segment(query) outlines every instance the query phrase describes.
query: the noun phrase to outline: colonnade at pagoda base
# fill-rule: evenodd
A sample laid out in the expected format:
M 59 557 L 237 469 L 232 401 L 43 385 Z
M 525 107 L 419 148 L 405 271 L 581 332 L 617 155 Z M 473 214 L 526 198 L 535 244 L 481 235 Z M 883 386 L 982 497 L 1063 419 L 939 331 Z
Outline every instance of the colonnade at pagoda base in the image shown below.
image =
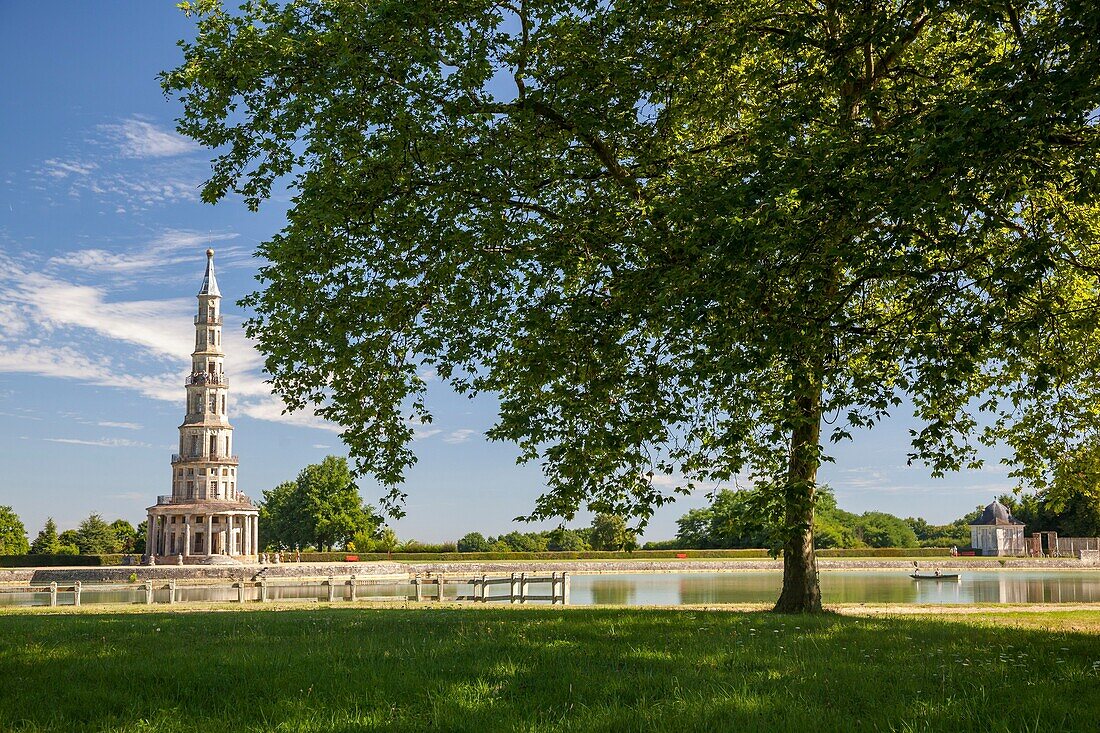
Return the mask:
M 181 511 L 162 505 L 148 515 L 148 525 L 146 539 L 147 555 L 157 564 L 234 564 L 244 562 L 255 562 L 258 557 L 258 512 L 254 510 L 218 511 L 206 506 L 204 513 Z

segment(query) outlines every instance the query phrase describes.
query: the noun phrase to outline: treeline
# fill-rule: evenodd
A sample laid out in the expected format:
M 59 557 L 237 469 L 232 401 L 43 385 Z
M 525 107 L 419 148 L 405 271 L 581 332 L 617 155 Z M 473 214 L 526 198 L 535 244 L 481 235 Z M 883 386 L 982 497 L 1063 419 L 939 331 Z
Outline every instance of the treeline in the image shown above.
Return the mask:
M 717 493 L 710 507 L 691 510 L 679 519 L 676 540 L 666 543 L 647 543 L 646 548 L 719 549 L 756 548 L 776 548 L 782 544 L 782 520 L 781 507 L 767 491 L 751 490 L 723 490 Z M 904 519 L 885 512 L 871 511 L 858 514 L 839 509 L 832 491 L 823 485 L 819 490 L 814 522 L 815 547 L 823 549 L 968 546 L 970 542 L 969 522 L 975 517 L 969 515 L 949 525 L 931 525 L 922 519 L 908 518 Z
M 28 542 L 27 532 L 22 521 L 10 506 L 0 506 L 0 555 L 89 555 L 145 553 L 145 521 L 136 527 L 122 518 L 108 524 L 99 514 L 92 514 L 80 523 L 79 527 L 58 533 L 56 523 L 51 516 L 33 541 Z
M 456 548 L 458 552 L 507 552 L 610 551 L 631 550 L 637 547 L 636 533 L 629 528 L 623 517 L 609 514 L 600 514 L 595 517 L 590 527 L 575 529 L 562 528 L 546 531 L 521 533 L 515 531 L 495 537 L 486 537 L 478 532 L 471 532 L 457 541 Z

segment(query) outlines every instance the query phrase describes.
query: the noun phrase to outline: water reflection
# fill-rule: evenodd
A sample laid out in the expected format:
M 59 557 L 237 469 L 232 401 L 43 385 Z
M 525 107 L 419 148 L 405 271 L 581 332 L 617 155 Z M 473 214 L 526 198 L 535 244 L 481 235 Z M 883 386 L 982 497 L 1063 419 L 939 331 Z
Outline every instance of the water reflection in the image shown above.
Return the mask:
M 907 572 L 875 571 L 824 572 L 820 575 L 824 603 L 956 604 L 975 603 L 1100 603 L 1100 571 L 990 571 L 962 572 L 960 580 L 912 580 Z M 593 576 L 573 575 L 571 585 L 571 602 L 580 605 L 668 605 L 773 602 L 781 590 L 782 573 L 770 572 L 751 572 L 646 574 L 622 574 Z
M 820 574 L 824 603 L 960 604 L 969 603 L 1100 603 L 1100 571 L 982 571 L 964 571 L 959 580 L 912 580 L 906 571 L 831 571 Z M 571 575 L 571 603 L 578 605 L 664 605 L 742 603 L 771 603 L 778 597 L 782 579 L 780 571 L 698 573 Z M 85 582 L 81 598 L 84 604 L 103 603 L 135 604 L 146 603 L 144 585 L 98 590 L 95 584 Z M 320 581 L 291 585 L 269 584 L 267 597 L 273 601 L 328 601 L 329 587 Z M 239 589 L 214 585 L 179 586 L 179 601 L 237 602 Z M 415 597 L 415 586 L 405 583 L 361 583 L 355 595 L 360 600 Z M 0 593 L 0 606 L 46 606 L 51 602 L 47 586 L 38 592 Z M 447 586 L 447 598 L 472 595 L 474 589 L 468 584 Z M 58 591 L 58 605 L 73 605 L 72 591 Z M 245 587 L 245 601 L 259 601 L 259 587 Z M 155 603 L 167 603 L 169 591 L 161 586 L 155 592 Z M 351 591 L 345 586 L 335 588 L 335 598 L 346 599 Z M 435 586 L 423 585 L 424 599 L 435 599 Z M 497 596 L 507 588 L 490 588 L 489 597 Z
M 599 578 L 592 581 L 590 588 L 593 603 L 597 605 L 631 605 L 636 593 L 635 585 L 627 580 L 607 578 Z

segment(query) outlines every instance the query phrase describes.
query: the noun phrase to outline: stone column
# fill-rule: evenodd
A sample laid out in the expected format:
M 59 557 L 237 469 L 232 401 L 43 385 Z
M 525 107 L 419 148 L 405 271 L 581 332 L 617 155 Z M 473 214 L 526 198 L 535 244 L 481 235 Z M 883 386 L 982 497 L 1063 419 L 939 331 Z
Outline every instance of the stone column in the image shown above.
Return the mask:
M 258 546 L 258 515 L 254 515 L 251 517 L 252 527 L 252 554 L 258 557 L 259 553 Z
M 213 553 L 213 538 L 212 521 L 213 517 L 212 514 L 207 514 L 206 521 L 206 525 L 205 552 L 206 556 L 211 556 Z
M 242 555 L 251 555 L 251 518 L 246 514 L 243 519 L 242 528 Z
M 162 524 L 161 532 L 160 553 L 162 555 L 167 555 L 169 550 L 168 542 L 170 522 L 168 515 L 164 515 L 164 521 Z
M 150 512 L 147 516 L 146 554 L 149 556 L 155 555 L 155 538 L 156 516 Z
M 191 525 L 190 523 L 191 515 L 184 515 L 184 544 L 182 553 L 184 557 L 189 557 L 191 549 Z

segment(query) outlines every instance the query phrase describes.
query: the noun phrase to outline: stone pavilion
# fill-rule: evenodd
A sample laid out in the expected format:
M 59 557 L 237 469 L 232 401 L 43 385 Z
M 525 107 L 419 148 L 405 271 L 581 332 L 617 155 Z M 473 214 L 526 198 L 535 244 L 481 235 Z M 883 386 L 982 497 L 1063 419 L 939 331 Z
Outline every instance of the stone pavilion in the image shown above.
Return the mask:
M 1024 524 L 1013 517 L 1007 508 L 997 500 L 985 507 L 981 516 L 970 525 L 971 535 L 971 546 L 978 555 L 1022 555 L 1026 553 L 1024 534 Z
M 191 361 L 191 372 L 186 381 L 186 414 L 179 431 L 179 452 L 171 457 L 172 492 L 158 497 L 156 505 L 148 508 L 147 558 L 151 563 L 217 563 L 254 561 L 258 554 L 258 509 L 239 488 L 238 459 L 233 453 L 233 427 L 227 419 L 228 379 L 225 373 L 222 334 L 221 296 L 214 270 L 214 250 L 207 250 L 206 272 L 198 297 L 198 310 L 195 320 L 195 347 Z

